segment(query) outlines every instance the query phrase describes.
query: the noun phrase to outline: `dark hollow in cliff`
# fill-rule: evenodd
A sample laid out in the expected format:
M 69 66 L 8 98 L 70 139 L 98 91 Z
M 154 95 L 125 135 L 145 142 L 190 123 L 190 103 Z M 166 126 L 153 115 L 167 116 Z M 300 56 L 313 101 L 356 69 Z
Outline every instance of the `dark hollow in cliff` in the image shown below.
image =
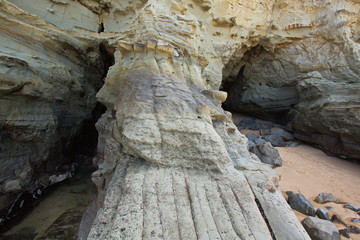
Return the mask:
M 32 166 L 32 178 L 34 182 L 39 182 L 32 188 L 1 197 L 8 199 L 7 205 L 2 206 L 0 218 L 0 233 L 4 232 L 19 222 L 36 206 L 47 196 L 56 189 L 59 183 L 75 175 L 77 171 L 78 166 L 84 164 L 84 159 L 90 159 L 96 154 L 96 150 L 98 138 L 98 134 L 95 125 L 98 120 L 106 110 L 106 107 L 93 99 L 92 102 L 96 102 L 95 106 L 90 113 L 83 118 L 77 126 L 69 126 L 77 130 L 71 135 L 64 135 L 60 140 L 56 148 L 50 150 L 50 157 L 45 161 Z M 99 65 L 103 69 L 94 69 L 93 66 L 88 66 L 88 70 L 85 69 L 84 76 L 88 81 L 89 87 L 92 86 L 96 92 L 102 87 L 104 78 L 106 77 L 109 67 L 114 64 L 113 50 L 105 43 L 101 43 L 98 47 L 99 55 Z M 59 117 L 59 121 L 66 121 L 61 119 L 65 116 L 70 113 L 63 112 Z M 79 96 L 86 101 L 89 96 Z M 88 51 L 96 51 L 94 47 Z M 83 107 L 88 108 L 84 102 Z M 88 168 L 92 171 L 96 170 L 93 168 Z M 95 99 L 95 93 L 91 96 Z M 94 76 L 98 76 L 96 80 Z

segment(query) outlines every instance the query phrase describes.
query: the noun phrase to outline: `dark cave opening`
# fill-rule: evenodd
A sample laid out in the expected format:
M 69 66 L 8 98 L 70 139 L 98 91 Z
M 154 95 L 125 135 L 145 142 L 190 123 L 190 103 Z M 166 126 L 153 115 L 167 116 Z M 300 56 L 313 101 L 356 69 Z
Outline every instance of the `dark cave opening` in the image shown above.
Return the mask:
M 228 93 L 228 97 L 223 104 L 223 108 L 229 112 L 238 113 L 285 126 L 291 121 L 291 113 L 298 101 L 298 95 L 294 86 L 276 86 L 271 83 L 272 75 L 267 78 L 264 74 L 260 75 L 259 71 L 264 69 L 258 69 L 260 65 L 256 62 L 262 54 L 267 55 L 267 51 L 259 45 L 248 50 L 240 60 L 236 60 L 238 66 L 241 66 L 237 73 L 224 79 L 223 79 L 220 90 Z M 225 66 L 224 71 L 229 71 L 229 69 L 234 68 L 233 63 L 232 66 Z
M 67 140 L 62 139 L 58 149 L 50 155 L 55 159 L 60 158 L 51 164 L 45 163 L 35 168 L 39 175 L 44 172 L 48 174 L 54 174 L 58 177 L 62 175 L 70 174 L 70 178 L 66 178 L 58 182 L 46 186 L 39 183 L 38 187 L 34 190 L 23 192 L 17 196 L 13 196 L 17 199 L 5 213 L 5 218 L 0 220 L 0 238 L 5 237 L 2 235 L 12 227 L 20 223 L 25 218 L 43 201 L 60 187 L 73 182 L 78 182 L 80 177 L 84 180 L 91 181 L 91 175 L 96 169 L 91 160 L 96 154 L 98 139 L 98 132 L 95 125 L 101 116 L 106 110 L 106 106 L 97 101 L 95 105 L 88 117 L 82 120 L 78 127 L 77 133 Z M 99 91 L 103 84 L 109 69 L 115 62 L 114 55 L 114 49 L 106 42 L 102 42 L 98 48 L 101 66 L 99 79 L 92 83 L 96 91 Z M 93 72 L 93 67 L 89 67 L 89 73 L 90 79 Z M 15 239 L 19 238 L 15 233 Z M 61 165 L 54 165 L 55 162 Z
M 101 116 L 106 111 L 106 107 L 101 103 L 97 102 L 95 107 L 92 112 L 92 118 L 83 120 L 83 122 L 79 130 L 77 135 L 75 137 L 70 149 L 69 153 L 72 155 L 81 155 L 83 154 L 88 156 L 92 156 L 96 154 L 96 150 L 98 135 L 95 125 Z

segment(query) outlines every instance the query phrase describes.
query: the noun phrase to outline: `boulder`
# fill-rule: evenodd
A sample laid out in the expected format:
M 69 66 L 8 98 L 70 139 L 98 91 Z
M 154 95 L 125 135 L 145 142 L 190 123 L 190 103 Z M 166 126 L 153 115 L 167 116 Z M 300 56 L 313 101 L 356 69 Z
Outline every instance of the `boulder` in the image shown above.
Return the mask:
M 276 147 L 280 147 L 284 145 L 284 141 L 282 137 L 278 135 L 268 135 L 264 137 L 264 140 L 271 143 L 272 145 Z
M 313 217 L 306 217 L 302 222 L 302 224 L 308 233 L 311 238 L 311 239 L 318 240 L 340 240 L 340 237 L 339 232 L 334 224 L 329 221 L 328 221 Z
M 253 133 L 248 133 L 245 135 L 247 138 L 247 139 L 254 142 L 254 141 L 259 138 L 261 137 L 257 134 Z
M 330 217 L 328 211 L 325 210 L 321 208 L 318 208 L 316 211 L 316 215 L 321 219 L 328 220 L 330 221 Z
M 291 208 L 306 215 L 311 216 L 315 216 L 315 211 L 314 207 L 311 202 L 308 201 L 305 197 L 305 196 L 299 193 L 300 194 L 294 194 L 289 196 L 288 201 L 289 204 Z
M 266 141 L 265 140 L 261 138 L 256 138 L 258 139 L 255 139 L 254 143 L 257 145 L 262 145 L 266 144 Z
M 256 145 L 253 141 L 249 140 L 248 139 L 248 144 L 247 145 L 248 149 L 250 149 L 256 146 Z
M 252 124 L 249 127 L 249 129 L 254 130 L 267 130 L 272 128 L 272 124 L 266 123 L 258 123 L 256 122 Z
M 243 129 L 250 128 L 248 127 L 255 123 L 255 118 L 248 117 L 242 120 L 236 125 L 240 130 Z
M 267 142 L 264 144 L 256 145 L 250 148 L 250 151 L 258 156 L 258 157 L 262 162 L 270 165 L 275 168 L 275 167 L 279 167 L 282 166 L 282 160 L 277 149 L 272 146 L 271 143 Z
M 331 202 L 337 203 L 339 201 L 333 194 L 329 193 L 321 193 L 313 200 L 316 202 L 322 204 L 326 203 Z
M 270 132 L 271 135 L 276 135 L 282 137 L 284 141 L 290 141 L 294 140 L 294 135 L 288 132 L 283 129 L 279 128 L 275 129 L 272 129 Z
M 284 147 L 296 147 L 300 145 L 300 143 L 295 141 L 288 141 L 290 142 L 285 142 L 284 145 Z

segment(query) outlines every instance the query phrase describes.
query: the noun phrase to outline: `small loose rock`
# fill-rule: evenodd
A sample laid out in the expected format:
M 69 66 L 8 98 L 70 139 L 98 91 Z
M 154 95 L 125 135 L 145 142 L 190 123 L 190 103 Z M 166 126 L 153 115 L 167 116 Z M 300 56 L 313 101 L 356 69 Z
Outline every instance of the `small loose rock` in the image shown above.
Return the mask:
M 326 203 L 331 202 L 337 203 L 339 201 L 335 196 L 330 193 L 321 193 L 313 200 L 316 202 L 322 204 Z
M 360 208 L 354 205 L 349 204 L 345 204 L 343 207 L 356 212 L 360 212 Z

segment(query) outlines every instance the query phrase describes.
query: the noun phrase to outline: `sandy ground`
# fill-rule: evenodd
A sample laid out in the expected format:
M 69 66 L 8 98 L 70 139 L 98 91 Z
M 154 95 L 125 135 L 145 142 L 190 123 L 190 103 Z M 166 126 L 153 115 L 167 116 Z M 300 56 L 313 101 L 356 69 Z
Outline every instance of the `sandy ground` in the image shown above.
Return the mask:
M 360 164 L 356 164 L 339 158 L 329 156 L 319 150 L 307 145 L 301 145 L 294 148 L 278 148 L 280 154 L 283 160 L 283 167 L 275 169 L 282 175 L 279 188 L 283 191 L 291 191 L 302 194 L 314 204 L 315 208 L 321 207 L 325 209 L 325 206 L 331 206 L 335 208 L 330 211 L 330 215 L 335 214 L 339 216 L 348 224 L 356 226 L 360 228 L 360 224 L 349 222 L 353 218 L 360 218 L 356 213 L 348 209 L 344 209 L 342 204 L 329 203 L 325 204 L 317 204 L 312 200 L 320 193 L 331 193 L 338 198 L 342 202 L 360 206 Z M 352 239 L 360 240 L 360 234 L 351 234 Z M 305 216 L 297 212 L 297 215 L 301 221 Z M 339 223 L 337 226 L 340 229 L 346 227 Z
M 360 223 L 352 223 L 351 219 L 356 218 L 360 218 L 358 214 L 350 210 L 343 208 L 343 204 L 329 203 L 323 204 L 319 204 L 313 201 L 319 193 L 331 193 L 339 199 L 343 203 L 347 203 L 360 206 L 360 164 L 356 164 L 346 160 L 334 157 L 330 157 L 320 150 L 304 144 L 297 147 L 283 147 L 277 148 L 283 160 L 283 166 L 275 169 L 281 174 L 280 188 L 286 198 L 285 190 L 303 194 L 316 208 L 334 207 L 329 211 L 330 217 L 334 214 L 338 216 L 348 225 L 352 225 L 360 228 Z M 242 120 L 250 116 L 234 113 L 233 116 L 233 121 L 236 125 Z M 246 129 L 240 131 L 244 134 L 253 133 L 263 135 L 261 131 L 257 131 Z M 352 240 L 360 240 L 360 234 L 350 234 Z M 301 222 L 306 216 L 296 211 L 294 211 Z M 347 227 L 339 222 L 334 222 L 338 229 L 343 229 Z M 256 118 L 256 122 L 270 123 L 271 122 L 262 121 Z M 273 124 L 273 127 L 279 127 L 279 125 Z

